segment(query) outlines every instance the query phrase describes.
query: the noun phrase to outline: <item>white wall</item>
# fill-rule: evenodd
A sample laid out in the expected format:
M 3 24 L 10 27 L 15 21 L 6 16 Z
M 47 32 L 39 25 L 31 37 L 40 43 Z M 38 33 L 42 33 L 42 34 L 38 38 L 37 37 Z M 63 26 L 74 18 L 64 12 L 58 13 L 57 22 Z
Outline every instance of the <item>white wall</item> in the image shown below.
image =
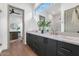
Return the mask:
M 8 41 L 8 33 L 7 22 L 8 24 L 7 19 L 7 4 L 4 4 L 0 3 L 0 10 L 2 10 L 1 14 L 0 15 L 0 42 L 2 45 L 0 48 L 0 50 L 7 49 L 8 45 L 7 47 Z

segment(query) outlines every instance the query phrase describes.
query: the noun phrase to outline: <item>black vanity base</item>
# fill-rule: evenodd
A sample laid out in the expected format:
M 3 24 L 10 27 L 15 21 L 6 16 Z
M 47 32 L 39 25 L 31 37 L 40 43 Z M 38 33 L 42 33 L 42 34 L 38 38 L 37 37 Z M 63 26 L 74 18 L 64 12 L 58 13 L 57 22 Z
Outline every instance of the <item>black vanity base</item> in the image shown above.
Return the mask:
M 68 43 L 55 40 L 56 39 L 51 39 L 39 36 L 32 34 L 28 33 L 26 34 L 27 36 L 27 43 L 32 49 L 34 51 L 39 55 L 42 56 L 79 56 L 79 46 Z

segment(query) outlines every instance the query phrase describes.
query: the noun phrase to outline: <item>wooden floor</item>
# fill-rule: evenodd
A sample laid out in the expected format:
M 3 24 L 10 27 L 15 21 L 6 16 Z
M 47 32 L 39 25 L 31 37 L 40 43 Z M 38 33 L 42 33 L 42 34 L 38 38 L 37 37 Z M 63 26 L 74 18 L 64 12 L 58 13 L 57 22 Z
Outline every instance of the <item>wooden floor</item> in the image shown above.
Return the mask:
M 3 56 L 37 56 L 28 45 L 24 45 L 22 41 L 18 40 L 10 44 L 10 48 L 7 50 L 3 51 L 0 55 Z

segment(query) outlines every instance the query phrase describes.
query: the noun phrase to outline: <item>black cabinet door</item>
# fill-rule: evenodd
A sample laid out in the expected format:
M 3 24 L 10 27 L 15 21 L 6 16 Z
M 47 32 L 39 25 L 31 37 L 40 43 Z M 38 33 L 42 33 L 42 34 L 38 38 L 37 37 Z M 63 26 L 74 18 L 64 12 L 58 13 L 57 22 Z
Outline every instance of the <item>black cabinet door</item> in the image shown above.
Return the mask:
M 59 56 L 60 54 L 61 56 L 71 56 L 72 55 L 72 51 L 71 50 L 65 47 L 65 45 L 64 45 L 65 43 L 60 41 L 57 41 L 57 54 Z M 67 44 L 67 43 L 66 44 Z
M 56 56 L 56 41 L 52 39 L 48 39 L 47 49 L 46 47 L 47 50 L 46 51 L 47 56 Z
M 26 42 L 30 47 L 30 36 L 27 32 L 26 35 Z
M 34 51 L 39 55 L 43 56 L 47 55 L 48 56 L 56 56 L 56 41 L 52 39 L 50 39 L 43 37 L 31 34 L 27 33 L 27 43 L 32 49 Z
M 67 43 L 63 43 L 62 46 L 63 47 L 66 49 L 67 49 L 72 52 L 72 56 L 79 56 L 79 46 L 72 44 Z
M 42 56 L 43 54 L 44 56 L 44 48 L 43 37 L 35 35 L 33 36 L 35 36 L 33 40 L 33 44 L 35 44 L 34 49 L 36 49 L 36 52 L 37 54 Z
M 27 33 L 27 43 L 32 49 L 34 51 L 39 55 L 41 55 L 41 56 L 45 54 L 44 51 L 45 51 L 44 48 L 43 37 L 32 34 Z
M 62 53 L 62 55 L 64 55 L 64 56 L 79 56 L 79 46 L 73 44 L 67 43 L 66 42 L 61 42 L 59 41 L 57 42 L 57 55 L 60 55 L 60 53 Z M 59 53 L 59 52 L 61 52 Z
M 32 48 L 33 48 L 33 39 L 32 41 L 33 37 L 34 36 L 30 36 L 32 35 L 28 33 L 26 35 L 26 41 L 28 45 Z

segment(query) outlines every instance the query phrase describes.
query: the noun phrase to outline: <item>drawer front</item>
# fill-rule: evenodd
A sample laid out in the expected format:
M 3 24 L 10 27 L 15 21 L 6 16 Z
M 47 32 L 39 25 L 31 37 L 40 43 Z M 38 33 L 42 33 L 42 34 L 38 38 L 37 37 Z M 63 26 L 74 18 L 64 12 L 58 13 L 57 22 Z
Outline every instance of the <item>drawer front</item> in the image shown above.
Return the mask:
M 59 48 L 57 51 L 58 55 L 60 51 L 60 54 L 67 56 L 71 56 L 72 55 L 72 51 L 69 50 L 64 48 Z
M 60 55 L 71 56 L 72 54 L 72 50 L 69 49 L 68 46 L 66 48 L 67 43 L 62 42 L 58 41 L 57 44 L 57 55 L 62 54 Z
M 58 51 L 57 52 L 57 56 L 65 56 L 62 52 Z
M 75 56 L 79 56 L 79 46 L 73 44 L 62 42 L 58 41 L 57 44 L 57 50 L 62 51 L 63 51 L 64 54 Z

